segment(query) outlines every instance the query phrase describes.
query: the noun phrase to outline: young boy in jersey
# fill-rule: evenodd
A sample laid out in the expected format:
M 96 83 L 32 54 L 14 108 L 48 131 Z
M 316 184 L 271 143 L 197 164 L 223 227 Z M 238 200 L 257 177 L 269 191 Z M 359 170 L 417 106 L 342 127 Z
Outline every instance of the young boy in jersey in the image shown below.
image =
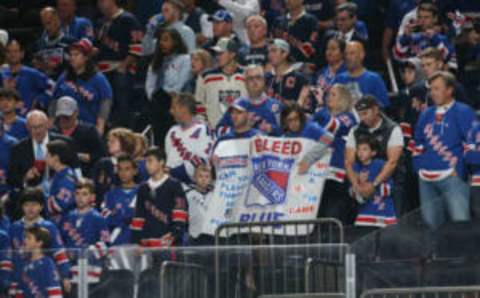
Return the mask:
M 14 264 L 13 279 L 18 280 L 27 260 L 25 254 L 20 253 L 24 248 L 25 233 L 28 228 L 35 227 L 41 227 L 49 231 L 51 241 L 49 246 L 52 252 L 52 256 L 61 275 L 63 286 L 66 292 L 70 292 L 70 265 L 66 251 L 59 231 L 56 225 L 51 221 L 43 219 L 41 215 L 44 207 L 45 201 L 43 190 L 39 188 L 27 188 L 19 196 L 23 213 L 23 217 L 11 225 L 9 235 L 10 233 L 11 246 L 15 253 L 12 256 L 12 263 Z M 14 290 L 18 285 L 14 282 L 9 287 Z
M 108 191 L 102 204 L 102 213 L 107 223 L 107 225 L 110 231 L 110 243 L 113 245 L 129 244 L 131 240 L 131 235 L 130 224 L 134 214 L 137 195 L 138 190 L 138 186 L 135 182 L 135 177 L 137 173 L 137 166 L 135 161 L 130 156 L 123 154 L 117 158 L 117 171 L 121 184 Z
M 49 216 L 57 225 L 61 223 L 66 215 L 74 208 L 75 204 L 74 193 L 75 195 L 75 185 L 77 178 L 75 172 L 70 166 L 73 162 L 74 158 L 74 154 L 67 143 L 62 140 L 55 140 L 48 143 L 47 146 L 46 162 L 47 166 L 55 172 L 49 188 L 49 194 L 47 202 L 48 212 Z
M 80 179 L 76 185 L 75 196 L 76 208 L 70 212 L 63 222 L 62 227 L 62 233 L 67 247 L 74 249 L 90 249 L 94 258 L 89 258 L 88 278 L 88 282 L 95 283 L 99 281 L 101 271 L 101 267 L 99 261 L 100 257 L 104 256 L 106 252 L 106 248 L 109 241 L 109 233 L 105 219 L 101 215 L 97 210 L 92 207 L 92 204 L 95 200 L 95 191 L 93 182 L 86 179 Z M 72 282 L 78 282 L 78 266 L 72 266 L 73 278 Z
M 355 199 L 361 204 L 354 224 L 358 226 L 377 227 L 384 227 L 388 225 L 395 224 L 397 221 L 394 208 L 393 200 L 390 192 L 392 184 L 391 178 L 389 180 L 377 186 L 374 193 L 369 197 L 364 197 L 353 189 L 352 192 Z M 357 160 L 354 164 L 353 169 L 359 178 L 358 184 L 372 183 L 384 166 L 385 161 L 375 158 L 377 151 L 377 145 L 374 139 L 369 137 L 360 137 L 357 141 L 356 148 Z
M 150 178 L 145 182 L 140 185 L 137 196 L 137 202 L 135 211 L 135 215 L 131 223 L 133 242 L 139 244 L 143 247 L 155 248 L 164 247 L 169 247 L 176 243 L 180 243 L 186 230 L 188 220 L 187 203 L 181 184 L 176 180 L 170 177 L 165 171 L 165 154 L 159 147 L 152 147 L 146 151 L 146 165 Z
M 63 295 L 60 283 L 60 278 L 56 270 L 55 264 L 52 259 L 44 254 L 44 250 L 50 248 L 51 236 L 48 230 L 42 227 L 35 226 L 28 228 L 25 232 L 25 237 L 24 244 L 25 250 L 29 252 L 30 260 L 23 268 L 19 282 L 19 286 L 15 293 L 15 297 L 38 297 L 59 298 L 63 297 Z
M 19 104 L 21 100 L 19 93 L 14 90 L 0 88 L 0 110 L 4 116 L 4 122 L 3 124 L 5 132 L 19 140 L 23 139 L 29 135 L 26 125 L 26 119 L 17 115 L 16 111 Z
M 209 165 L 201 164 L 195 169 L 194 176 L 194 184 L 188 185 L 184 184 L 184 190 L 188 203 L 189 225 L 189 242 L 193 245 L 209 245 L 214 243 L 214 239 L 211 235 L 203 234 L 203 228 L 204 218 L 208 205 L 211 200 L 213 194 L 212 179 L 212 169 Z

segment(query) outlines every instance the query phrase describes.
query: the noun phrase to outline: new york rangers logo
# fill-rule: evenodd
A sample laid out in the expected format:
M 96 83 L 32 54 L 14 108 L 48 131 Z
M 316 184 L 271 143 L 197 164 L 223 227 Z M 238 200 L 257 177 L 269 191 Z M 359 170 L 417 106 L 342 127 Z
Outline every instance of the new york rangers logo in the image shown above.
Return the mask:
M 264 155 L 257 158 L 252 158 L 253 173 L 251 187 L 254 191 L 258 191 L 262 196 L 249 195 L 246 201 L 246 207 L 258 206 L 262 207 L 272 205 L 285 204 L 288 187 L 289 177 L 295 159 L 287 159 L 269 155 Z

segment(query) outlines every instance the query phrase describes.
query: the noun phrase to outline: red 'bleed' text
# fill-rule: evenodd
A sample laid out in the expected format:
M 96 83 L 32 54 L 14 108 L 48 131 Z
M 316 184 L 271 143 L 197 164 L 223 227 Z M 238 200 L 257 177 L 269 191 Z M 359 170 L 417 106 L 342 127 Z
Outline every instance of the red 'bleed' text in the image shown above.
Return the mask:
M 269 152 L 286 155 L 296 155 L 300 153 L 302 149 L 302 143 L 298 141 L 292 140 L 285 140 L 257 138 L 254 142 L 255 149 L 257 153 L 265 152 Z

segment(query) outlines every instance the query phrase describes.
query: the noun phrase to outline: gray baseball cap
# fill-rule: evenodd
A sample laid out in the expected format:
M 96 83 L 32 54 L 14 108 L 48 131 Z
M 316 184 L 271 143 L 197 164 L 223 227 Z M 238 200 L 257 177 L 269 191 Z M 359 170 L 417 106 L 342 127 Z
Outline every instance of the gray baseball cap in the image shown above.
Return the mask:
M 230 52 L 237 53 L 239 49 L 239 44 L 232 38 L 231 38 L 224 37 L 219 39 L 215 46 L 214 45 L 211 49 L 215 51 L 216 52 L 224 52 L 228 51 Z
M 63 116 L 67 116 L 69 117 L 72 116 L 77 110 L 78 112 L 78 105 L 76 101 L 72 97 L 68 96 L 63 96 L 57 100 L 56 111 L 55 117 Z
M 270 43 L 270 47 L 277 48 L 282 50 L 288 53 L 290 53 L 290 46 L 288 43 L 288 42 L 283 39 L 275 38 L 277 39 L 272 39 L 274 40 Z

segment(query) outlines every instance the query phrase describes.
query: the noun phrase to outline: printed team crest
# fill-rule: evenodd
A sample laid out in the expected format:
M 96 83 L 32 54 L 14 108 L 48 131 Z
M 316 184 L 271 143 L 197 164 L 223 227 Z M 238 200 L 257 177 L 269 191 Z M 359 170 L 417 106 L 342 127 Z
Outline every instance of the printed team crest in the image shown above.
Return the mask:
M 248 197 L 246 201 L 246 207 L 257 206 L 262 207 L 272 205 L 285 204 L 288 187 L 290 173 L 295 159 L 285 159 L 269 155 L 265 155 L 257 158 L 252 158 L 253 175 Z M 251 192 L 259 192 L 261 195 L 255 195 Z

